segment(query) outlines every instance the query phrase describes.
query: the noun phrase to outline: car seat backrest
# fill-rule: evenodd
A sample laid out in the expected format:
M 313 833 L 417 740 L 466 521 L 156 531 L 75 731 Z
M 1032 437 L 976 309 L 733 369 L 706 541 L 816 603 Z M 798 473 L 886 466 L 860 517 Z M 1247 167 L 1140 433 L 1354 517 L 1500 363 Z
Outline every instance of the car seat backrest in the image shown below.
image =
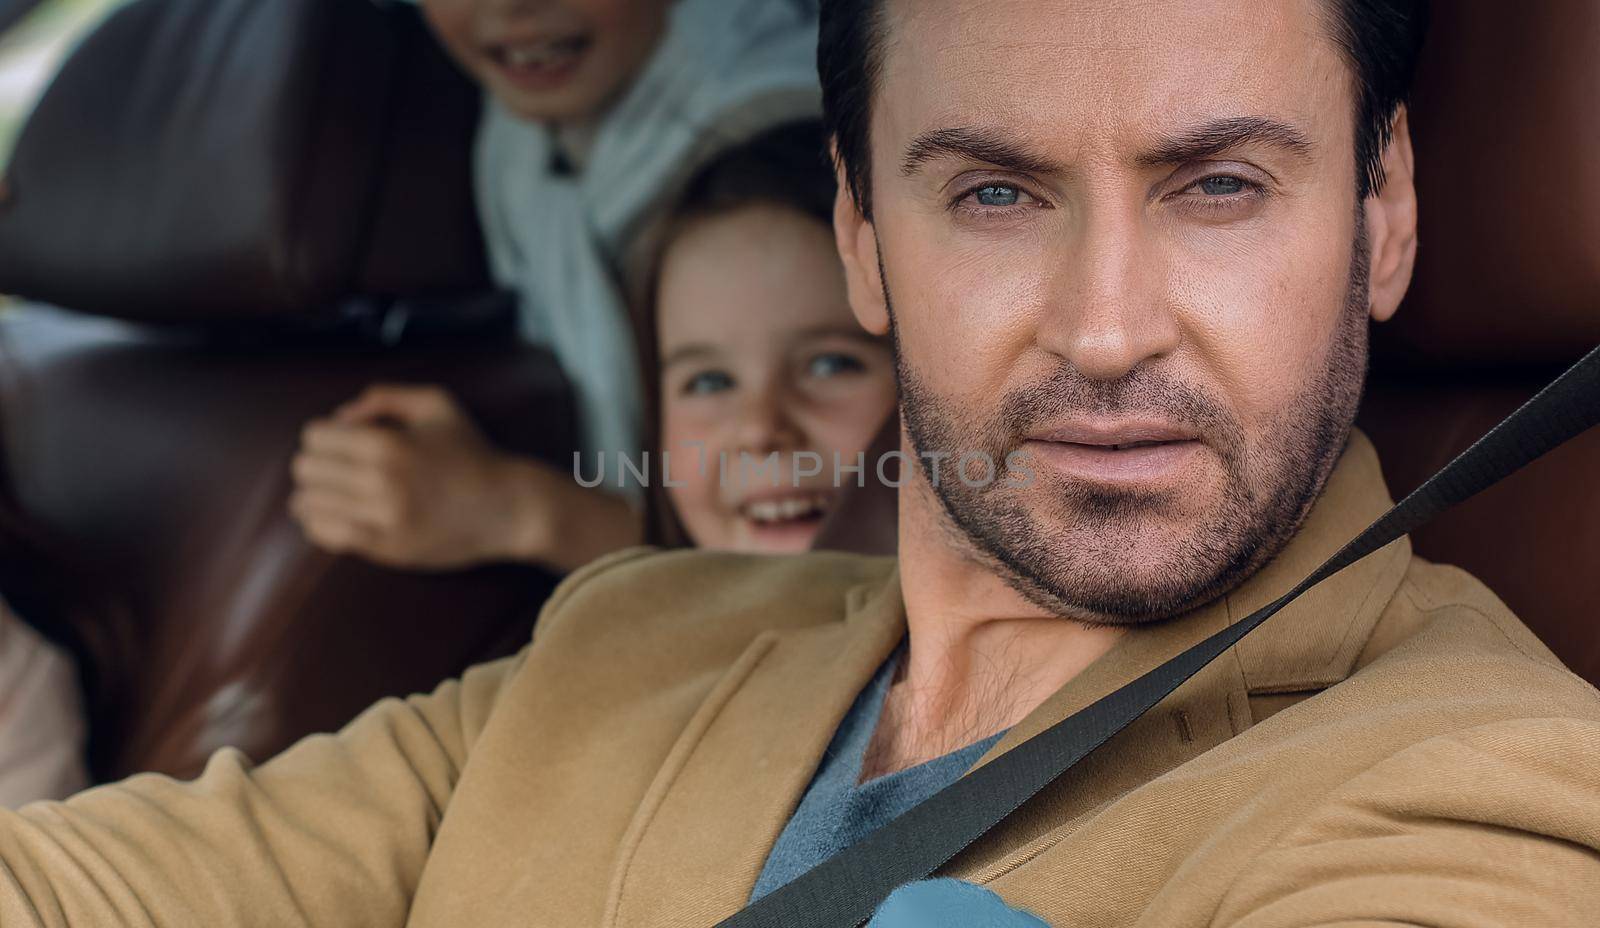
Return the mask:
M 1376 328 L 1375 371 L 1361 422 L 1379 448 L 1394 493 L 1409 491 L 1600 340 L 1600 106 L 1600 6 L 1589 0 L 1558 0 L 1521 6 L 1513 16 L 1494 0 L 1455 0 L 1433 4 L 1433 22 L 1421 64 L 1412 113 L 1419 209 L 1419 256 L 1413 289 L 1393 322 Z M 1421 531 L 1414 539 L 1419 554 L 1466 568 L 1488 584 L 1577 672 L 1600 684 L 1600 627 L 1592 605 L 1600 600 L 1600 543 L 1600 433 L 1591 432 Z
M 483 288 L 488 280 L 470 185 L 470 143 L 480 107 L 478 90 L 445 57 L 410 4 L 349 0 L 139 0 L 115 11 L 71 56 L 31 113 L 6 174 L 8 195 L 0 204 L 0 292 L 123 319 L 220 324 L 249 320 L 326 317 L 346 296 L 412 295 Z

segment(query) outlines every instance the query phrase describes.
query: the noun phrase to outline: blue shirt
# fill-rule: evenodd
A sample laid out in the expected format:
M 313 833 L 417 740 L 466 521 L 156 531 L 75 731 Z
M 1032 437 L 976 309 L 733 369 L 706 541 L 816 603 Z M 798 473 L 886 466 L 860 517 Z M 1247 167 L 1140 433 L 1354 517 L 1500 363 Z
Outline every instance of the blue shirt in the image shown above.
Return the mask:
M 865 753 L 878 724 L 899 660 L 899 654 L 887 661 L 856 700 L 836 732 L 807 791 L 770 853 L 750 898 L 753 902 L 785 885 L 881 827 L 961 777 L 1003 736 L 1003 732 L 918 766 L 892 773 L 861 785 L 860 780 Z

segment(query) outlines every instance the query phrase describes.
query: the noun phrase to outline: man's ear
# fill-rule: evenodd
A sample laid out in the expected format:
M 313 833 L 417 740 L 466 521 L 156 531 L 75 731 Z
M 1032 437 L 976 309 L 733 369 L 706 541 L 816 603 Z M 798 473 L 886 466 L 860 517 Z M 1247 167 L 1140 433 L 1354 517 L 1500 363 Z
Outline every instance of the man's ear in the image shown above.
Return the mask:
M 1381 191 L 1367 199 L 1364 205 L 1371 253 L 1369 301 L 1371 317 L 1378 322 L 1385 322 L 1393 316 L 1410 285 L 1417 251 L 1417 199 L 1414 184 L 1414 159 L 1406 110 L 1403 106 L 1395 118 L 1393 136 L 1383 155 L 1385 182 Z
M 834 212 L 834 226 L 837 248 L 844 266 L 849 303 L 859 323 L 870 333 L 881 336 L 888 334 L 890 322 L 883 284 L 875 226 L 865 216 L 855 200 L 839 159 L 834 157 L 839 183 Z

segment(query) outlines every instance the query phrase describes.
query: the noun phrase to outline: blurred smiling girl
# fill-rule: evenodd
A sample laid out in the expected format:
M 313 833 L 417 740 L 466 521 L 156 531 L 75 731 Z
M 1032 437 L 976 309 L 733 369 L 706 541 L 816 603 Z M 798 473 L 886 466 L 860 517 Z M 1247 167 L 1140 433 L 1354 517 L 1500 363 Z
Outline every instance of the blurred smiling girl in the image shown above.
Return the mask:
M 669 455 L 667 473 L 657 473 L 667 506 L 658 541 L 716 549 L 779 554 L 814 548 L 826 522 L 839 510 L 849 488 L 877 479 L 878 463 L 870 449 L 896 407 L 895 371 L 889 342 L 862 329 L 851 310 L 830 223 L 836 187 L 818 124 L 799 124 L 767 133 L 712 164 L 695 180 L 668 227 L 655 286 L 654 312 L 660 448 Z

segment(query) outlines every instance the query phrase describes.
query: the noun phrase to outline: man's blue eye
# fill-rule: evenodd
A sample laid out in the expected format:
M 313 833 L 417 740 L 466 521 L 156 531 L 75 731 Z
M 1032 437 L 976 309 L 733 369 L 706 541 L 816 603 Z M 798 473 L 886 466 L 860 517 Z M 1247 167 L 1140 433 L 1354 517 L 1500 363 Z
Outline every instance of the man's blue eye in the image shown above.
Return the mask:
M 979 204 L 989 207 L 1008 207 L 1017 205 L 1020 200 L 1020 191 L 1012 187 L 1001 185 L 991 185 L 978 189 L 974 194 Z
M 707 371 L 695 375 L 684 386 L 682 392 L 687 395 L 705 395 L 724 391 L 732 388 L 734 384 L 732 376 L 722 371 Z
M 1228 176 L 1216 176 L 1204 179 L 1198 185 L 1207 196 L 1228 196 L 1235 195 L 1244 191 L 1247 184 L 1240 178 Z
M 859 372 L 865 369 L 861 361 L 851 355 L 835 352 L 831 352 L 814 356 L 808 364 L 808 374 L 815 377 L 822 378 L 837 376 L 841 374 Z

